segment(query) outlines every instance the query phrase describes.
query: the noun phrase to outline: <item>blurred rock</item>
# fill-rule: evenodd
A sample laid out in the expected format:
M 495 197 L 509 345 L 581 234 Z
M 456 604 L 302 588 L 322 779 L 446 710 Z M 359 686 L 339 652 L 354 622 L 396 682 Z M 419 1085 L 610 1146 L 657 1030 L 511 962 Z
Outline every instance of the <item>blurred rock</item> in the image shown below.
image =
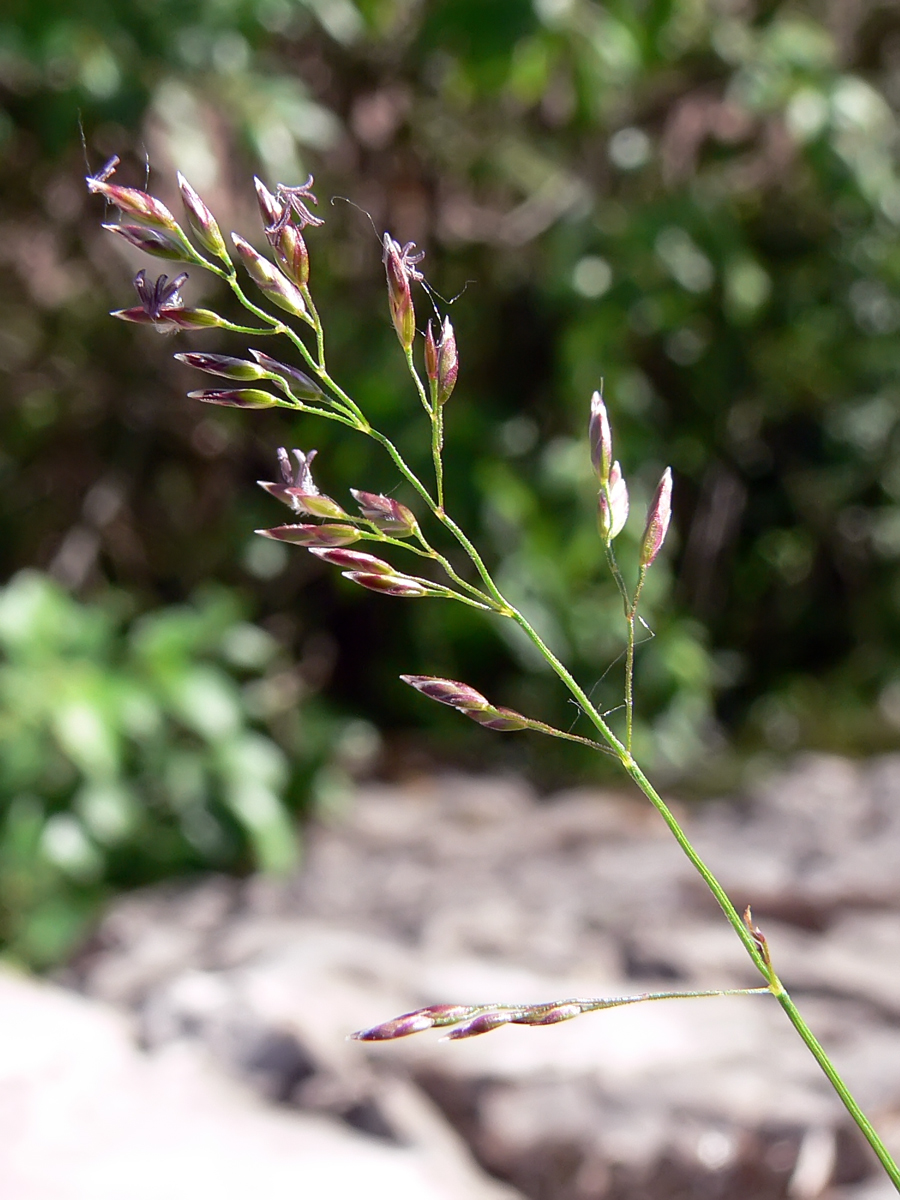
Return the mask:
M 71 978 L 87 992 L 135 1014 L 143 1043 L 157 1056 L 188 1044 L 202 1051 L 269 1101 L 363 1132 L 380 1148 L 412 1139 L 419 1104 L 438 1111 L 486 1169 L 536 1200 L 625 1200 L 703 1197 L 875 1200 L 893 1193 L 821 1073 L 770 996 L 659 1002 L 612 1010 L 546 1029 L 508 1028 L 469 1042 L 446 1044 L 432 1034 L 376 1046 L 345 1042 L 346 1033 L 431 1002 L 542 1001 L 576 995 L 624 995 L 651 990 L 756 986 L 760 981 L 736 938 L 653 811 L 639 801 L 591 791 L 567 792 L 540 802 L 518 781 L 448 777 L 362 789 L 342 822 L 312 830 L 304 871 L 290 882 L 214 880 L 135 895 L 116 904 Z M 900 1151 L 900 755 L 865 764 L 815 756 L 802 759 L 740 801 L 699 807 L 687 819 L 698 845 L 739 906 L 752 903 L 784 980 L 890 1146 Z
M 0 1196 L 9 1200 L 189 1200 L 212 1195 L 221 1200 L 245 1200 L 249 1197 L 308 1196 L 323 1200 L 494 1200 L 513 1199 L 511 1191 L 483 1179 L 423 1096 L 399 1079 L 389 1081 L 382 1094 L 385 1108 L 403 1138 L 365 1137 L 326 1119 L 267 1106 L 224 1074 L 200 1041 L 173 1040 L 159 1053 L 147 1056 L 136 1049 L 129 1022 L 119 1013 L 56 987 L 41 985 L 2 971 L 0 975 Z

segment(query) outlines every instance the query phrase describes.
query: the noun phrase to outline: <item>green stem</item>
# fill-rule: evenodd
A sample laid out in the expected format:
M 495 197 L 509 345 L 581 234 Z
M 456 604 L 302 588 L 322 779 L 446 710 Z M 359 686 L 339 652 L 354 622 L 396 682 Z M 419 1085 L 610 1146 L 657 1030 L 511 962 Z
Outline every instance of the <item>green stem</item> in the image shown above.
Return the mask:
M 627 641 L 625 675 L 626 735 L 626 749 L 631 752 L 632 746 L 634 703 L 633 695 L 635 641 L 635 622 L 638 605 L 646 574 L 646 566 L 641 566 L 639 577 L 633 597 L 626 611 L 627 633 Z
M 806 1024 L 753 935 L 711 870 L 707 867 L 669 808 L 634 760 L 631 753 L 634 634 L 634 620 L 644 572 L 632 601 L 616 564 L 613 572 L 624 598 L 629 625 L 629 639 L 626 660 L 626 690 L 627 728 L 625 744 L 620 742 L 579 684 L 518 610 L 503 597 L 470 539 L 444 511 L 439 425 L 429 405 L 409 351 L 406 359 L 423 403 L 432 420 L 437 496 L 435 500 L 386 436 L 373 428 L 355 402 L 331 379 L 326 370 L 321 322 L 313 305 L 308 322 L 316 331 L 318 362 L 295 331 L 252 303 L 239 286 L 234 268 L 223 270 L 201 259 L 203 266 L 225 279 L 244 307 L 272 327 L 271 332 L 284 332 L 301 353 L 305 361 L 344 406 L 346 415 L 298 406 L 350 425 L 379 442 L 387 451 L 400 472 L 467 554 L 484 584 L 495 611 L 517 623 L 571 693 L 633 781 L 659 813 L 675 839 L 716 900 L 757 969 L 767 981 L 766 989 L 684 993 L 653 993 L 633 998 L 624 998 L 618 1003 L 632 1003 L 640 999 L 665 999 L 767 991 L 772 992 L 876 1154 L 896 1189 L 900 1192 L 900 1171 L 869 1121 L 849 1091 L 825 1051 Z M 442 588 L 440 593 L 475 607 L 484 608 L 483 602 Z M 573 740 L 588 741 L 533 722 L 534 729 Z M 436 552 L 432 552 L 454 579 L 458 578 L 450 565 Z M 597 1001 L 597 1007 L 609 1007 L 609 1001 Z M 422 538 L 426 550 L 432 549 Z
M 900 1170 L 871 1123 L 852 1095 L 822 1046 L 809 1028 L 789 995 L 776 978 L 771 989 L 796 1030 L 814 1057 L 852 1118 L 867 1140 L 896 1189 L 900 1193 Z
M 411 377 L 414 382 L 421 403 L 431 422 L 431 449 L 435 475 L 437 499 L 436 509 L 443 512 L 444 498 L 442 452 L 442 429 L 441 412 L 433 395 L 430 401 L 415 365 L 412 348 L 405 350 L 406 363 Z
M 577 1003 L 582 1004 L 585 1012 L 602 1010 L 614 1007 L 659 1000 L 708 998 L 744 995 L 761 995 L 768 994 L 770 990 L 767 986 L 758 988 L 722 989 L 687 991 L 667 991 L 646 993 L 625 997 L 603 998 L 595 1000 L 578 1000 Z M 567 1003 L 563 1001 L 556 1004 Z

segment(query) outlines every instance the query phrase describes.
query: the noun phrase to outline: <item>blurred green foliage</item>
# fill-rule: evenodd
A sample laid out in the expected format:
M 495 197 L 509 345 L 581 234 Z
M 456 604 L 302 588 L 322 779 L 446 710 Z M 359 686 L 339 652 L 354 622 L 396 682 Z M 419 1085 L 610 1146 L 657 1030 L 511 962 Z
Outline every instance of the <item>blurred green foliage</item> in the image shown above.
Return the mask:
M 322 770 L 323 751 L 339 758 L 340 729 L 308 709 L 297 718 L 297 680 L 272 636 L 243 620 L 231 594 L 212 590 L 189 604 L 161 608 L 139 619 L 127 620 L 122 597 L 109 596 L 104 604 L 82 605 L 44 575 L 24 570 L 0 591 L 0 946 L 24 961 L 45 966 L 69 950 L 109 890 L 201 868 L 287 870 L 296 860 L 297 841 L 290 817 L 302 807 L 317 768 L 320 788 L 336 766 Z
M 253 592 L 254 612 L 341 706 L 376 714 L 405 754 L 401 731 L 431 722 L 432 738 L 452 752 L 534 757 L 535 770 L 588 769 L 526 739 L 494 739 L 403 691 L 400 670 L 454 675 L 535 716 L 565 722 L 564 698 L 525 646 L 463 612 L 360 595 L 302 555 L 254 547 L 251 529 L 280 519 L 251 482 L 269 476 L 275 445 L 318 446 L 321 486 L 340 498 L 348 487 L 393 488 L 390 466 L 366 447 L 299 420 L 196 412 L 179 394 L 198 383 L 169 360 L 175 348 L 242 349 L 214 336 L 168 339 L 111 324 L 103 312 L 126 301 L 136 262 L 102 239 L 81 189 L 80 115 L 92 169 L 119 152 L 123 182 L 141 183 L 148 153 L 154 189 L 172 199 L 171 169 L 181 167 L 224 222 L 260 239 L 248 174 L 292 182 L 314 169 L 327 226 L 310 237 L 314 288 L 329 329 L 331 368 L 425 473 L 428 453 L 387 316 L 376 238 L 366 217 L 427 248 L 428 279 L 452 305 L 461 354 L 461 378 L 448 412 L 449 505 L 486 546 L 505 588 L 611 710 L 620 702 L 621 620 L 599 553 L 585 435 L 588 397 L 602 376 L 636 513 L 623 538 L 633 561 L 644 502 L 667 461 L 676 468 L 676 538 L 652 574 L 644 613 L 657 638 L 638 658 L 641 753 L 674 779 L 726 744 L 779 753 L 805 743 L 858 751 L 896 744 L 900 727 L 900 450 L 898 418 L 900 16 L 889 7 L 719 0 L 236 0 L 88 5 L 19 0 L 0 15 L 1 205 L 0 357 L 10 400 L 3 413 L 0 527 L 6 569 L 38 564 L 76 591 L 99 594 L 109 581 L 150 603 L 182 599 L 207 578 Z M 224 303 L 212 286 L 193 278 L 188 296 Z

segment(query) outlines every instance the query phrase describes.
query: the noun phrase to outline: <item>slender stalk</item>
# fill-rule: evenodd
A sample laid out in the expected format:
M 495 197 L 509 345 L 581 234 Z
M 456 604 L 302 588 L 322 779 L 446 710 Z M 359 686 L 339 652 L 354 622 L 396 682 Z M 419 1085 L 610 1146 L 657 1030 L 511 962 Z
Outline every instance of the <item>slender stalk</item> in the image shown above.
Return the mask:
M 430 400 L 415 365 L 411 347 L 405 353 L 408 370 L 414 382 L 421 402 L 429 418 L 431 426 L 431 446 L 435 477 L 437 498 L 436 504 L 437 510 L 443 510 L 444 502 L 442 448 L 442 414 L 434 395 Z
M 852 1118 L 870 1145 L 897 1191 L 900 1192 L 900 1170 L 875 1129 L 852 1095 L 822 1046 L 809 1028 L 793 1001 L 776 977 L 778 989 L 770 988 L 796 1030 L 814 1057 Z
M 627 632 L 626 664 L 625 669 L 626 738 L 626 748 L 630 754 L 632 748 L 633 722 L 634 703 L 633 698 L 635 639 L 635 623 L 638 605 L 646 574 L 647 567 L 642 565 L 634 594 L 626 612 Z
M 224 269 L 197 255 L 195 262 L 225 280 L 241 304 L 270 328 L 255 330 L 228 323 L 230 330 L 255 334 L 285 334 L 335 399 L 330 411 L 295 401 L 293 408 L 335 420 L 369 436 L 385 449 L 401 474 L 465 552 L 483 583 L 485 592 L 464 580 L 447 560 L 418 532 L 421 549 L 407 545 L 411 551 L 436 560 L 467 595 L 423 581 L 435 593 L 480 609 L 487 608 L 517 623 L 572 695 L 601 736 L 606 746 L 535 721 L 527 721 L 531 729 L 610 752 L 661 816 L 679 846 L 713 895 L 757 969 L 766 981 L 765 988 L 693 992 L 661 992 L 632 997 L 584 1002 L 590 1007 L 600 1008 L 648 1000 L 772 992 L 877 1156 L 896 1189 L 900 1192 L 900 1170 L 842 1079 L 831 1060 L 806 1023 L 772 967 L 764 940 L 740 914 L 661 796 L 632 757 L 635 620 L 647 565 L 642 565 L 635 593 L 630 597 L 610 545 L 607 551 L 612 573 L 622 595 L 628 629 L 625 690 L 626 734 L 623 744 L 562 662 L 556 657 L 527 619 L 503 596 L 471 540 L 444 510 L 442 451 L 442 411 L 428 401 L 410 350 L 406 352 L 407 365 L 432 425 L 432 446 L 437 494 L 433 497 L 389 438 L 371 425 L 360 408 L 329 375 L 325 361 L 324 336 L 320 317 L 305 288 L 304 295 L 309 311 L 303 318 L 316 332 L 316 356 L 294 330 L 250 301 L 241 288 L 233 264 Z M 382 537 L 373 539 L 395 543 L 395 539 Z

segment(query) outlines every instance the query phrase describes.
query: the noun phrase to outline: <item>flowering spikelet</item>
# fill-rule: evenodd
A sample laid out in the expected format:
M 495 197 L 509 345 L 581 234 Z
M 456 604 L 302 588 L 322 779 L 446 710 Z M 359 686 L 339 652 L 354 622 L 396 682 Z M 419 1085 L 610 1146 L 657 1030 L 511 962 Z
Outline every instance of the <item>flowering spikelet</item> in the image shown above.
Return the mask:
M 188 392 L 188 398 L 195 399 L 205 403 L 228 407 L 247 409 L 261 409 L 275 406 L 282 402 L 276 396 L 260 389 L 204 389 Z
M 387 279 L 391 316 L 401 346 L 408 351 L 412 346 L 415 334 L 415 314 L 412 301 L 410 284 L 412 280 L 422 280 L 422 274 L 415 268 L 424 256 L 424 252 L 413 254 L 415 243 L 408 243 L 402 247 L 386 232 L 383 241 L 383 258 Z
M 267 372 L 259 364 L 226 355 L 196 352 L 174 354 L 176 360 L 206 373 L 238 381 L 252 381 L 266 378 Z
M 101 227 L 117 234 L 134 247 L 152 256 L 177 261 L 190 261 L 195 257 L 195 253 L 179 229 L 180 238 L 163 229 L 149 228 L 141 225 L 105 223 Z
M 351 493 L 359 505 L 362 517 L 376 526 L 381 532 L 400 538 L 411 536 L 416 532 L 417 524 L 414 514 L 404 505 L 381 494 L 376 494 L 356 489 L 350 489 Z
M 458 354 L 454 331 L 448 316 L 442 326 L 440 340 L 435 340 L 431 321 L 429 320 L 426 333 L 425 358 L 426 372 L 434 387 L 433 393 L 438 406 L 444 406 L 455 388 L 459 367 Z
M 294 367 L 280 362 L 261 351 L 251 348 L 250 353 L 260 366 L 264 367 L 266 371 L 280 375 L 288 381 L 291 391 L 302 400 L 319 400 L 324 394 L 322 389 L 305 373 Z
M 627 486 L 621 471 L 620 465 L 617 460 L 610 469 L 607 486 L 601 488 L 598 497 L 598 526 L 602 538 L 607 545 L 620 533 L 626 522 L 629 511 L 629 499 Z
M 344 577 L 370 590 L 399 598 L 417 598 L 435 594 L 425 582 L 415 578 L 392 572 L 388 574 L 368 571 L 342 571 Z
M 306 547 L 334 547 L 347 545 L 359 540 L 360 532 L 350 525 L 336 524 L 298 524 L 277 526 L 269 529 L 255 529 L 256 534 L 275 540 Z
M 322 224 L 321 219 L 312 217 L 305 205 L 300 205 L 308 218 L 298 226 L 289 219 L 297 211 L 283 205 L 278 195 L 273 195 L 258 177 L 253 178 L 267 238 L 288 278 L 299 287 L 305 286 L 309 277 L 309 256 L 305 241 L 300 231 L 304 224 Z
M 177 171 L 177 180 L 189 223 L 197 239 L 204 248 L 222 260 L 230 261 L 227 247 L 219 226 L 210 210 L 181 173 Z
M 671 519 L 671 502 L 673 482 L 671 468 L 667 468 L 662 477 L 648 511 L 647 521 L 641 547 L 640 565 L 644 568 L 649 567 L 657 556 L 664 542 Z
M 135 276 L 133 282 L 141 303 L 140 307 L 117 311 L 110 314 L 120 319 L 139 324 L 151 324 L 163 332 L 179 329 L 206 328 L 223 324 L 222 319 L 208 310 L 184 308 L 180 291 L 188 277 L 185 272 L 170 280 L 164 273 L 152 282 L 148 279 L 146 270 L 140 270 Z
M 93 176 L 88 176 L 86 180 L 89 192 L 96 194 L 100 194 L 123 213 L 140 221 L 144 224 L 172 234 L 184 236 L 172 213 L 161 201 L 145 192 L 137 189 L 115 185 Z
M 232 240 L 248 273 L 257 285 L 276 305 L 295 316 L 306 316 L 306 305 L 298 287 L 270 262 L 256 251 L 246 240 L 236 233 L 232 233 Z
M 461 713 L 480 724 L 495 731 L 505 732 L 516 731 L 534 727 L 534 723 L 515 711 L 504 707 L 492 705 L 483 695 L 469 685 L 457 681 L 425 676 L 401 675 L 402 680 L 423 694 L 439 702 L 455 708 Z
M 287 450 L 281 446 L 278 450 L 278 460 L 283 482 L 258 481 L 259 485 L 271 495 L 287 504 L 297 513 L 306 513 L 324 518 L 339 519 L 348 516 L 337 502 L 320 492 L 313 479 L 311 465 L 317 453 L 316 449 L 305 453 L 297 449 L 292 450 L 298 466 L 293 472 Z
M 210 310 L 195 308 L 162 308 L 158 317 L 154 317 L 142 307 L 114 311 L 109 315 L 128 322 L 153 326 L 162 332 L 178 330 L 198 330 L 225 326 L 226 322 L 217 314 Z
M 596 391 L 592 394 L 589 427 L 589 437 L 592 463 L 601 485 L 608 483 L 612 464 L 612 435 L 607 410 L 600 391 Z
M 165 309 L 179 309 L 184 305 L 180 292 L 189 277 L 185 271 L 171 280 L 163 273 L 152 283 L 148 280 L 146 270 L 139 270 L 135 276 L 133 282 L 143 309 L 154 320 L 158 320 Z
M 394 568 L 388 563 L 371 554 L 342 548 L 311 548 L 310 553 L 328 563 L 348 570 L 361 573 L 391 575 L 395 574 Z
M 390 1040 L 406 1036 L 432 1028 L 456 1023 L 479 1011 L 477 1007 L 457 1005 L 435 1005 L 402 1015 L 392 1020 L 366 1030 L 359 1031 L 349 1035 L 353 1040 L 368 1041 Z

